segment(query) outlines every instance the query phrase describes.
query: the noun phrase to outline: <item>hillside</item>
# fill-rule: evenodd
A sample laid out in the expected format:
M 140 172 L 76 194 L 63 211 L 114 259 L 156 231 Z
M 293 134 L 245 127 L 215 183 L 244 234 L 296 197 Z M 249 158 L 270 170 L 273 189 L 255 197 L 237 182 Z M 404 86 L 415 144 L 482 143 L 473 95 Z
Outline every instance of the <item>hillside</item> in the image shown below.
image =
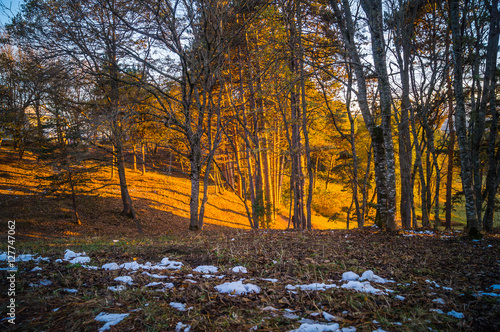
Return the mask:
M 82 226 L 76 225 L 72 218 L 71 199 L 45 194 L 41 185 L 47 182 L 44 178 L 53 173 L 50 168 L 41 166 L 33 155 L 27 152 L 21 161 L 9 147 L 0 148 L 0 214 L 7 218 L 16 220 L 18 227 L 18 234 L 29 237 L 71 236 L 86 235 L 90 236 L 119 234 L 126 235 L 136 234 L 136 229 L 133 221 L 120 215 L 121 205 L 118 177 L 115 171 L 115 178 L 110 180 L 110 168 L 103 168 L 92 176 L 92 180 L 85 189 L 93 189 L 90 193 L 78 196 L 77 201 L 79 214 L 82 221 Z M 144 231 L 146 235 L 160 235 L 170 233 L 185 232 L 188 228 L 190 183 L 188 179 L 180 174 L 167 175 L 159 172 L 148 171 L 144 176 L 130 167 L 127 171 L 129 190 Z M 226 229 L 250 229 L 243 202 L 235 194 L 229 191 L 216 194 L 215 187 L 211 185 L 205 215 L 205 230 Z M 313 215 L 313 225 L 314 229 L 345 228 L 345 223 L 328 222 L 326 217 Z M 280 212 L 272 228 L 286 229 L 289 221 Z

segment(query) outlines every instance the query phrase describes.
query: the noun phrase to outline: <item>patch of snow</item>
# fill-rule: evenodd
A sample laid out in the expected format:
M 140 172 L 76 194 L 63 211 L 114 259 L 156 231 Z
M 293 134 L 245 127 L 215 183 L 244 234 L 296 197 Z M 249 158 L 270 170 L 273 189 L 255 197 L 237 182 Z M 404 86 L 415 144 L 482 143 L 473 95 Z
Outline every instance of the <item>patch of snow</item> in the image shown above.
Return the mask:
M 58 263 L 62 263 L 63 262 L 62 259 L 56 259 L 55 262 Z
M 260 309 L 263 311 L 277 311 L 279 310 L 271 306 L 267 306 L 265 307 Z
M 160 265 L 164 266 L 168 269 L 173 270 L 178 270 L 182 268 L 183 264 L 182 262 L 172 261 L 170 261 L 167 257 L 163 258 L 160 264 Z
M 33 272 L 40 271 L 43 269 L 38 266 L 35 267 L 29 272 Z
M 405 300 L 405 297 L 398 295 L 396 295 L 395 298 L 399 300 Z
M 291 332 L 325 332 L 329 331 L 338 332 L 355 332 L 356 328 L 352 327 L 344 328 L 340 328 L 339 324 L 335 323 L 326 324 L 314 323 L 303 323 L 298 329 L 290 331 Z
M 342 276 L 342 280 L 346 281 L 350 281 L 357 280 L 360 278 L 359 275 L 351 271 L 347 271 L 349 272 L 344 272 Z M 371 272 L 370 270 L 369 272 Z
M 247 269 L 245 267 L 241 266 L 237 266 L 232 268 L 232 272 L 237 273 L 247 273 Z
M 8 256 L 6 252 L 4 252 L 0 254 L 0 261 L 6 261 L 8 260 Z
M 287 290 L 294 290 L 299 289 L 305 291 L 324 291 L 327 289 L 334 288 L 338 288 L 338 286 L 334 284 L 314 283 L 306 285 L 294 285 L 296 286 L 290 285 L 290 284 L 285 287 Z
M 64 260 L 69 261 L 77 257 L 85 256 L 87 254 L 84 252 L 80 253 L 76 253 L 71 250 L 67 249 L 65 251 L 64 258 L 63 258 Z
M 389 283 L 394 282 L 393 280 L 385 279 L 374 274 L 371 270 L 366 270 L 359 279 L 359 281 L 363 281 L 367 280 L 368 281 L 372 281 L 378 283 Z M 355 280 L 357 279 L 352 279 Z
M 133 284 L 133 279 L 129 276 L 119 276 L 121 277 L 116 277 L 114 280 L 116 281 L 125 283 L 131 285 Z
M 128 270 L 137 270 L 141 267 L 138 263 L 134 261 L 135 262 L 125 263 L 122 264 L 118 267 Z
M 45 279 L 41 280 L 40 279 L 39 283 L 30 283 L 29 286 L 33 287 L 48 286 L 52 284 L 53 283 L 49 280 Z
M 143 275 L 147 275 L 147 276 L 159 279 L 165 279 L 170 277 L 162 275 L 154 274 L 149 274 L 151 273 L 144 271 L 146 272 L 142 272 Z
M 499 285 L 496 284 L 489 287 L 493 290 L 500 290 L 500 285 Z
M 38 257 L 35 259 L 33 259 L 37 262 L 44 261 L 49 262 L 50 260 L 50 258 L 48 257 L 40 257 L 42 256 Z
M 174 308 L 180 311 L 186 311 L 186 305 L 181 303 L 174 302 L 170 302 L 169 305 Z
M 289 319 L 293 320 L 301 318 L 297 315 L 292 313 L 287 312 L 283 314 L 283 317 Z
M 184 282 L 197 283 L 197 281 L 189 279 L 185 279 L 187 280 L 184 280 Z
M 127 288 L 123 285 L 119 285 L 117 286 L 107 286 L 108 290 L 110 290 L 114 292 L 119 292 L 124 290 Z
M 278 279 L 268 278 L 261 278 L 261 280 L 262 280 L 274 283 L 278 282 Z
M 76 257 L 70 260 L 69 259 L 69 263 L 74 264 L 80 264 L 89 263 L 91 259 L 89 258 L 91 257 L 82 256 L 78 256 L 80 257 Z
M 184 324 L 181 322 L 179 322 L 176 326 L 175 331 L 178 332 L 189 332 L 191 328 L 191 326 L 186 324 Z
M 463 319 L 465 317 L 463 313 L 461 313 L 457 312 L 453 310 L 449 312 L 448 311 L 447 315 L 454 317 L 458 319 Z
M 216 273 L 218 272 L 218 268 L 214 266 L 208 265 L 210 266 L 199 266 L 192 270 L 195 272 L 208 274 L 209 273 Z
M 15 260 L 17 261 L 15 262 L 19 261 L 24 262 L 29 261 L 33 259 L 34 259 L 34 255 L 28 254 L 21 254 L 23 255 L 18 255 Z
M 429 309 L 429 311 L 434 312 L 441 314 L 445 314 L 444 313 L 441 309 Z
M 330 321 L 335 320 L 336 318 L 336 317 L 324 311 L 322 313 L 325 320 Z
M 79 291 L 76 289 L 64 288 L 66 289 L 61 289 L 64 291 L 68 293 L 76 293 Z
M 102 269 L 107 270 L 117 270 L 119 269 L 119 265 L 118 264 L 113 262 L 114 263 L 108 263 L 103 265 L 102 268 Z
M 320 315 L 320 313 L 316 312 L 314 313 L 312 313 L 309 315 L 315 317 Z
M 436 298 L 438 299 L 433 299 L 432 302 L 434 302 L 438 304 L 445 305 L 445 301 L 441 298 Z
M 56 308 L 51 311 L 55 312 L 58 311 L 60 308 Z
M 488 293 L 484 292 L 481 292 L 473 294 L 474 297 L 487 296 L 496 297 L 500 297 L 500 294 L 496 293 Z
M 341 286 L 341 288 L 343 288 L 353 290 L 360 292 L 361 292 L 369 293 L 379 295 L 383 294 L 387 294 L 387 293 L 379 289 L 377 289 L 371 286 L 369 282 L 349 281 L 348 283 Z
M 249 293 L 260 293 L 260 287 L 257 286 L 252 284 L 244 284 L 240 281 L 235 281 L 237 282 L 228 282 L 214 287 L 220 293 L 228 293 L 232 295 L 241 295 Z
M 424 281 L 430 284 L 435 286 L 437 288 L 441 288 L 439 287 L 441 286 L 434 281 L 426 280 Z
M 445 290 L 452 291 L 453 289 L 454 288 L 446 287 L 443 286 L 442 288 Z
M 88 265 L 82 265 L 83 268 L 90 270 L 98 270 L 99 268 L 100 267 Z
M 124 319 L 130 315 L 128 314 L 110 314 L 103 312 L 101 312 L 96 318 L 95 316 L 95 320 L 107 323 L 97 331 L 104 331 L 110 329 L 110 327 L 119 323 Z

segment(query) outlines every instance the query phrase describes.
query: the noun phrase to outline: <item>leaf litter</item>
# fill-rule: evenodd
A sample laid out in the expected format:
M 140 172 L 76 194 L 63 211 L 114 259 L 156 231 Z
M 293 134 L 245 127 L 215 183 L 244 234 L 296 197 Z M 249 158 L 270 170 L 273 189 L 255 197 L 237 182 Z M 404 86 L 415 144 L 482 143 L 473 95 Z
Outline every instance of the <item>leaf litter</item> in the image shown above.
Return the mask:
M 154 330 L 287 331 L 429 331 L 499 331 L 500 258 L 498 237 L 486 237 L 481 248 L 471 241 L 456 235 L 443 238 L 441 234 L 417 233 L 413 236 L 391 236 L 373 229 L 361 231 L 316 231 L 305 233 L 285 231 L 242 231 L 225 234 L 210 233 L 165 239 L 144 239 L 133 244 L 117 246 L 81 244 L 72 248 L 69 242 L 60 246 L 36 244 L 36 251 L 43 255 L 24 253 L 18 264 L 19 290 L 31 286 L 31 292 L 18 292 L 18 300 L 26 309 L 20 310 L 16 322 L 17 330 L 73 330 L 106 328 L 141 330 L 150 328 Z M 80 257 L 88 257 L 96 269 L 85 269 L 83 264 L 71 261 Z M 106 315 L 118 315 L 122 319 L 106 321 Z M 169 279 L 168 284 L 157 280 Z M 63 257 L 63 263 L 54 263 Z

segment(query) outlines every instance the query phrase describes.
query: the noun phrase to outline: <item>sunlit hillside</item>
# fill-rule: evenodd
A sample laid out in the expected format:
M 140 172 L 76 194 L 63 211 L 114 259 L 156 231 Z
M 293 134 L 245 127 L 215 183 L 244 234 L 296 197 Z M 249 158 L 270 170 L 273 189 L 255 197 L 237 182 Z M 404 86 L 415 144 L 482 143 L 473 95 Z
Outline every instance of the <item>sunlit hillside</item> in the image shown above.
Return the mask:
M 71 199 L 52 195 L 44 195 L 43 188 L 48 184 L 46 178 L 54 172 L 49 167 L 41 167 L 34 156 L 27 152 L 21 161 L 10 147 L 2 147 L 0 151 L 0 190 L 2 215 L 7 215 L 18 222 L 20 233 L 29 236 L 50 236 L 53 229 L 70 236 L 82 234 L 113 234 L 118 231 L 133 235 L 136 231 L 133 221 L 120 215 L 121 208 L 120 191 L 116 173 L 114 179 L 110 179 L 110 168 L 102 168 L 95 174 L 85 190 L 92 189 L 89 193 L 77 196 L 78 211 L 82 221 L 82 226 L 75 225 L 72 216 Z M 159 235 L 168 232 L 187 231 L 189 223 L 189 214 L 190 184 L 189 179 L 179 174 L 168 175 L 148 170 L 144 176 L 130 167 L 127 171 L 129 189 L 140 221 L 144 228 L 146 234 Z M 221 193 L 216 193 L 216 188 L 212 185 L 208 189 L 209 195 L 204 220 L 206 229 L 224 227 L 228 228 L 249 229 L 249 223 L 243 202 L 237 195 L 227 190 Z M 345 220 L 329 221 L 327 217 L 315 212 L 312 219 L 314 229 L 345 228 Z M 288 227 L 288 212 L 286 207 L 281 207 L 271 228 L 284 229 Z M 331 206 L 336 207 L 340 202 L 333 199 Z

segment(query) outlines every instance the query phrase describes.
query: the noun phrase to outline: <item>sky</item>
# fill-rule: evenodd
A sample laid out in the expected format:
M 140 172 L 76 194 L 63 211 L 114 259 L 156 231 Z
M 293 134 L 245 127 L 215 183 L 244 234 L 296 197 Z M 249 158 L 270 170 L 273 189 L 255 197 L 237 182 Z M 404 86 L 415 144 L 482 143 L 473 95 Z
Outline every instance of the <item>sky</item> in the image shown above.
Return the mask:
M 9 22 L 11 17 L 16 14 L 19 10 L 20 8 L 20 4 L 24 1 L 20 0 L 0 0 L 0 23 L 2 26 Z

